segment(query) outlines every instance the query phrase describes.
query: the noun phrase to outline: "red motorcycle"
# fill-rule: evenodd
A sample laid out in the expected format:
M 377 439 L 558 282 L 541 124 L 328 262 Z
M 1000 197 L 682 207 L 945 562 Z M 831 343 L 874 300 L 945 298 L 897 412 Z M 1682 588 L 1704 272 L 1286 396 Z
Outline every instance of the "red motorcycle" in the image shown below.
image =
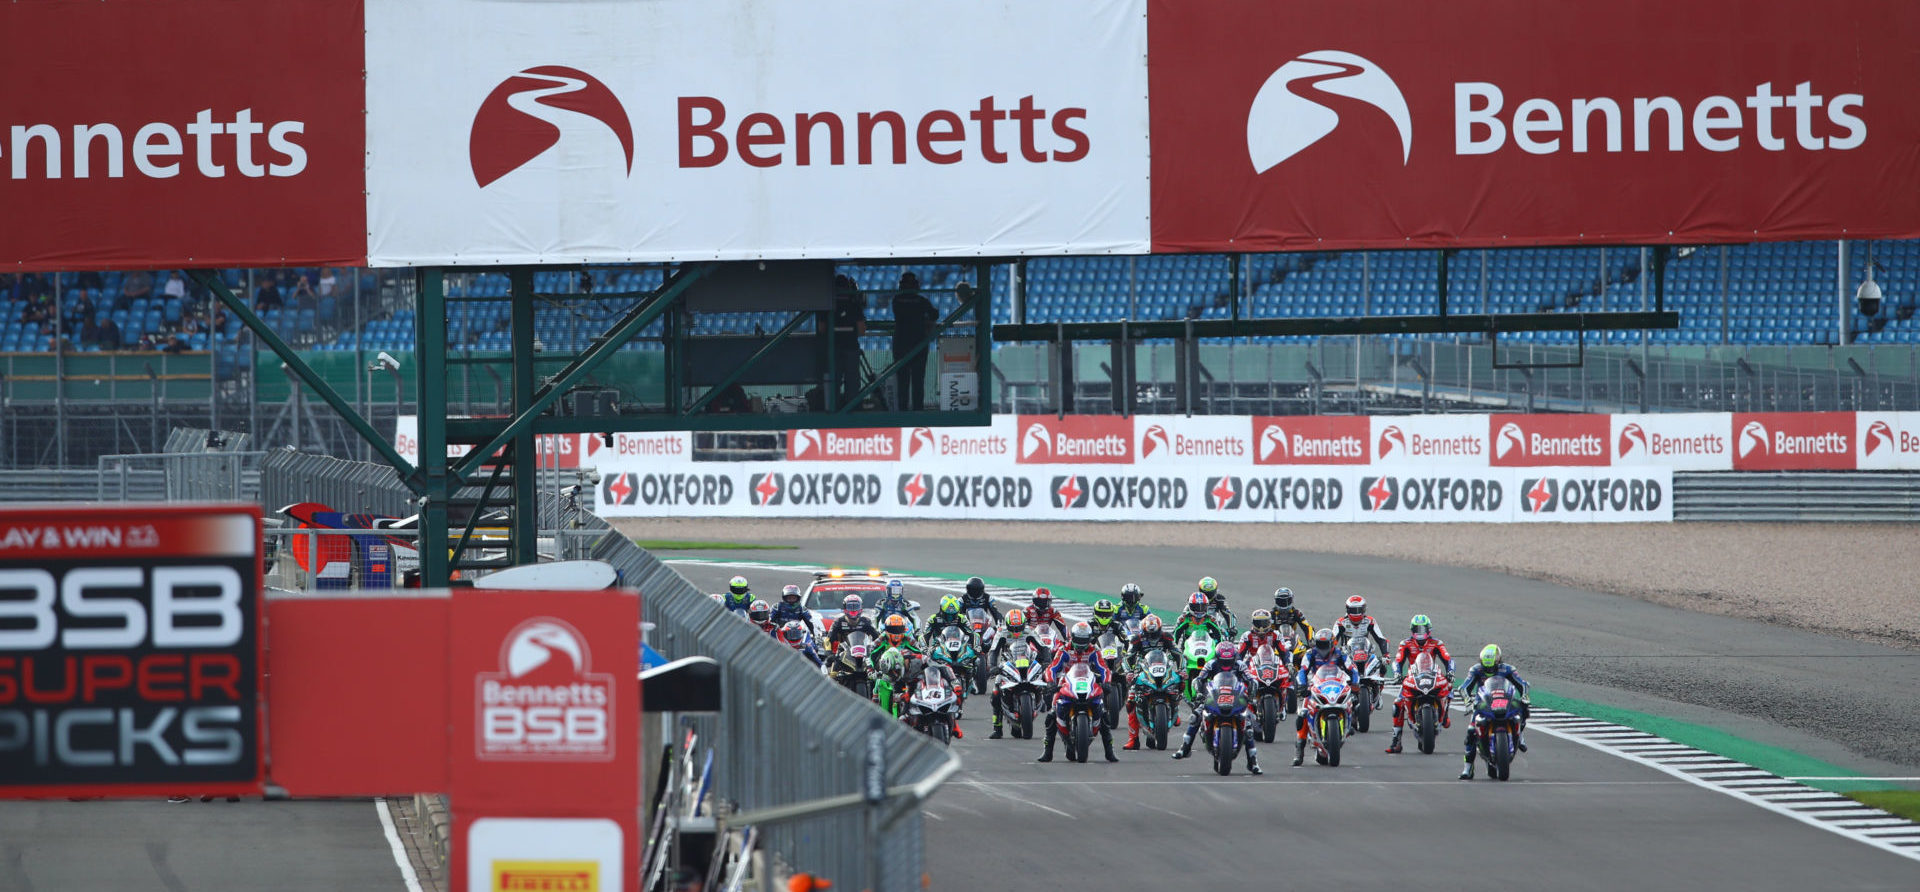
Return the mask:
M 1269 645 L 1261 644 L 1248 660 L 1248 674 L 1255 683 L 1254 700 L 1258 724 L 1257 733 L 1260 741 L 1270 743 L 1274 741 L 1278 725 L 1285 712 L 1285 705 L 1291 694 L 1291 673 L 1285 660 Z
M 1452 678 L 1446 674 L 1444 665 L 1431 652 L 1423 652 L 1415 660 L 1414 664 L 1401 680 L 1401 696 L 1407 703 L 1407 719 L 1413 724 L 1419 749 L 1422 754 L 1433 754 L 1439 730 L 1450 725 L 1448 706 L 1451 694 Z

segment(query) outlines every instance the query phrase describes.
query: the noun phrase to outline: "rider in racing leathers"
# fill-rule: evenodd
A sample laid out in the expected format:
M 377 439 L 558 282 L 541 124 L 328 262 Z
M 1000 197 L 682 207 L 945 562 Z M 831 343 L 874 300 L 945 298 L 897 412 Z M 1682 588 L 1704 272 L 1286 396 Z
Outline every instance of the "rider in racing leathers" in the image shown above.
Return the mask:
M 728 590 L 725 594 L 722 602 L 725 609 L 736 614 L 743 614 L 747 612 L 753 599 L 748 582 L 743 576 L 735 576 L 730 581 Z
M 841 616 L 836 618 L 828 632 L 829 653 L 837 654 L 851 633 L 858 631 L 866 633 L 872 641 L 877 642 L 880 636 L 874 624 L 862 612 L 863 603 L 858 595 L 848 595 L 843 602 L 843 611 Z
M 887 616 L 896 615 L 907 617 L 912 621 L 912 604 L 904 595 L 904 583 L 898 579 L 890 579 L 887 583 L 885 593 L 876 605 L 876 615 L 873 620 L 877 623 L 884 623 Z
M 1290 672 L 1296 667 L 1297 656 L 1288 649 L 1282 640 L 1280 629 L 1275 625 L 1269 610 L 1256 608 L 1250 615 L 1250 627 L 1241 637 L 1238 643 L 1241 654 L 1249 659 L 1261 646 L 1270 646 Z
M 1330 628 L 1323 628 L 1316 633 L 1313 645 L 1303 656 L 1295 681 L 1303 691 L 1307 689 L 1309 680 L 1317 668 L 1329 665 L 1347 671 L 1351 685 L 1357 689 L 1360 682 L 1355 668 L 1342 649 L 1335 644 L 1334 631 Z M 1303 698 L 1303 705 L 1296 720 L 1296 755 L 1292 765 L 1297 766 L 1303 764 L 1305 747 L 1307 743 L 1306 711 Z
M 1366 602 L 1363 596 L 1355 595 L 1346 600 L 1345 613 L 1332 624 L 1337 643 L 1343 648 L 1349 648 L 1351 641 L 1363 634 L 1372 638 L 1376 645 L 1376 652 L 1383 656 L 1389 651 L 1389 643 L 1377 621 L 1366 612 Z
M 949 594 L 941 599 L 939 611 L 928 620 L 923 631 L 923 639 L 930 648 L 939 640 L 940 632 L 949 627 L 958 627 L 964 632 L 971 647 L 978 649 L 978 643 L 974 632 L 964 615 L 960 614 L 960 599 Z
M 1521 704 L 1521 726 L 1514 746 L 1521 752 L 1526 752 L 1525 727 L 1530 712 L 1529 688 L 1512 666 L 1502 661 L 1502 651 L 1496 644 L 1488 644 L 1481 650 L 1479 663 L 1474 666 L 1462 688 L 1463 702 L 1472 703 L 1478 688 L 1491 678 L 1498 677 L 1506 679 L 1519 692 Z M 1464 766 L 1459 777 L 1463 780 L 1472 780 L 1474 772 L 1474 759 L 1477 743 L 1477 730 L 1474 723 L 1469 721 L 1465 744 Z
M 1061 639 L 1066 639 L 1068 632 L 1067 624 L 1061 613 L 1052 607 L 1052 596 L 1050 590 L 1041 586 L 1034 591 L 1027 615 L 1028 622 L 1033 625 L 1052 624 L 1059 630 Z
M 1149 613 L 1141 622 L 1139 634 L 1128 646 L 1126 665 L 1136 671 L 1140 661 L 1149 650 L 1158 649 L 1167 652 L 1174 685 L 1179 685 L 1181 657 L 1179 648 L 1173 637 L 1165 631 L 1162 619 Z M 1129 736 L 1122 749 L 1136 750 L 1140 747 L 1138 739 L 1141 727 L 1136 711 L 1137 701 L 1144 698 L 1145 691 L 1137 687 L 1131 690 L 1126 708 L 1128 718 Z M 1173 723 L 1178 726 L 1180 719 L 1176 711 Z
M 1224 619 L 1225 628 L 1231 632 L 1237 624 L 1236 618 L 1229 608 L 1225 594 L 1220 588 L 1216 580 L 1209 575 L 1200 579 L 1197 584 L 1197 590 L 1208 597 L 1212 611 Z
M 1127 583 L 1120 590 L 1121 601 L 1116 614 L 1116 619 L 1123 622 L 1129 619 L 1142 620 L 1153 611 L 1145 602 L 1142 589 L 1138 584 Z
M 1454 663 L 1443 642 L 1432 635 L 1430 619 L 1426 614 L 1413 616 L 1410 625 L 1410 636 L 1399 644 L 1393 667 L 1393 675 L 1397 680 L 1424 654 L 1430 653 L 1445 665 L 1447 675 L 1450 679 L 1455 670 Z M 1405 717 L 1410 702 L 1402 685 L 1400 697 L 1395 701 L 1393 715 L 1394 733 L 1386 753 L 1401 753 Z M 1443 711 L 1443 720 L 1447 720 L 1447 714 Z
M 1002 726 L 1002 695 L 1000 690 L 1001 678 L 998 668 L 1005 661 L 1014 641 L 1024 641 L 1036 660 L 1042 657 L 1042 648 L 1028 630 L 1025 611 L 1017 607 L 1008 610 L 1005 616 L 1006 632 L 997 643 L 992 663 L 995 670 L 990 699 L 993 714 L 991 739 L 1003 738 Z
M 810 630 L 815 628 L 814 618 L 809 610 L 801 604 L 802 593 L 798 585 L 787 585 L 782 589 L 781 602 L 774 606 L 772 619 L 775 623 L 783 625 L 787 622 L 795 620 L 804 621 Z
M 1207 691 L 1216 676 L 1225 673 L 1233 675 L 1248 692 L 1253 689 L 1253 680 L 1238 663 L 1238 652 L 1233 644 L 1224 642 L 1216 652 L 1214 658 L 1199 673 L 1198 690 Z M 1200 708 L 1196 707 L 1192 722 L 1185 734 L 1181 747 L 1171 757 L 1176 760 L 1189 758 L 1196 735 L 1205 724 L 1203 713 Z M 1257 752 L 1253 736 L 1249 734 L 1244 741 L 1248 772 L 1255 775 L 1263 774 L 1258 765 Z
M 1296 640 L 1303 643 L 1311 641 L 1314 637 L 1315 630 L 1307 621 L 1305 615 L 1295 604 L 1294 596 L 1290 588 L 1283 587 L 1276 589 L 1274 595 L 1275 606 L 1272 613 L 1273 622 L 1280 627 L 1293 626 L 1297 631 Z
M 1103 598 L 1096 601 L 1093 607 L 1091 626 L 1096 638 L 1111 631 L 1117 638 L 1124 638 L 1124 629 L 1116 624 L 1117 607 L 1111 600 Z
M 1108 679 L 1109 670 L 1093 647 L 1093 633 L 1089 623 L 1077 622 L 1071 629 L 1068 646 L 1062 648 L 1047 669 L 1046 677 L 1050 683 L 1058 684 L 1061 677 L 1075 664 L 1085 664 L 1091 667 L 1096 682 L 1104 687 Z M 1053 717 L 1047 724 L 1043 755 L 1036 761 L 1049 763 L 1052 759 L 1054 746 L 1064 717 L 1065 701 L 1056 694 Z M 1118 761 L 1113 749 L 1111 732 L 1104 721 L 1095 721 L 1103 745 L 1106 762 Z
M 1179 616 L 1172 634 L 1174 638 L 1183 646 L 1188 638 L 1195 634 L 1205 634 L 1217 641 L 1227 641 L 1227 632 L 1212 618 L 1211 605 L 1205 594 L 1197 591 L 1189 595 L 1188 608 Z
M 748 620 L 758 626 L 770 636 L 777 638 L 780 626 L 771 620 L 771 607 L 763 600 L 756 599 L 751 604 L 747 613 Z
M 961 609 L 962 613 L 977 608 L 986 610 L 992 615 L 996 623 L 1003 622 L 1003 616 L 988 593 L 983 578 L 974 575 L 967 580 L 964 593 L 961 597 Z
M 817 667 L 824 666 L 824 660 L 815 647 L 812 635 L 801 620 L 792 620 L 783 625 L 778 636 L 780 641 L 799 653 L 810 661 Z

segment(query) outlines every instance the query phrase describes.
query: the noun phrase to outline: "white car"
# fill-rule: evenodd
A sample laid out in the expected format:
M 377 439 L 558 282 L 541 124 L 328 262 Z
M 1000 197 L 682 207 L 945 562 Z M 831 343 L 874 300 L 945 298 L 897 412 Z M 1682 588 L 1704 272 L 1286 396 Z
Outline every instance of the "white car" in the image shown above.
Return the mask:
M 834 569 L 816 572 L 813 580 L 803 594 L 802 603 L 812 614 L 816 623 L 815 636 L 823 653 L 825 652 L 827 631 L 843 613 L 842 606 L 848 594 L 861 597 L 864 612 L 872 620 L 875 606 L 885 597 L 889 578 L 885 572 L 877 569 L 858 571 Z M 921 605 L 916 601 L 909 601 L 913 615 L 914 628 L 918 627 L 918 611 Z

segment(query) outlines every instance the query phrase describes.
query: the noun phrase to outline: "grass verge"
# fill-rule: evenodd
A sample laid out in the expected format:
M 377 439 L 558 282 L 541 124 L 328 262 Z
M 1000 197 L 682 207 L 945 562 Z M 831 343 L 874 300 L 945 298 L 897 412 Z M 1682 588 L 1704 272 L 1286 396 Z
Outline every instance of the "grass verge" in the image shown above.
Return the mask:
M 798 547 L 794 545 L 777 545 L 746 543 L 667 540 L 634 540 L 636 545 L 650 551 L 687 551 L 692 550 L 709 551 L 782 550 L 792 550 Z
M 1914 821 L 1920 821 L 1920 791 L 1848 791 L 1844 794 L 1866 805 L 1884 810 L 1894 815 Z

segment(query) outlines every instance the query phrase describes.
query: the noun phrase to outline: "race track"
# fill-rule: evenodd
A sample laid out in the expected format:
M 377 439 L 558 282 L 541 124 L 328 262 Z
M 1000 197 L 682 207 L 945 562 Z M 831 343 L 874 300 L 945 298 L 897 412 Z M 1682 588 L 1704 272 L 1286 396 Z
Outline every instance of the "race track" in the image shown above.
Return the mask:
M 1288 741 L 1260 747 L 1264 777 L 1216 776 L 1204 760 L 1178 762 L 1152 751 L 1120 752 L 1120 763 L 1069 763 L 1035 764 L 1039 741 L 988 740 L 984 701 L 970 700 L 959 751 L 964 768 L 929 804 L 927 861 L 934 888 L 1085 883 L 1091 869 L 1126 880 L 1113 888 L 1168 889 L 1230 869 L 1261 887 L 1326 883 L 1359 889 L 1404 885 L 1418 875 L 1477 877 L 1499 863 L 1506 879 L 1571 889 L 1639 887 L 1913 889 L 1920 864 L 1748 800 L 1681 779 L 1681 768 L 1712 757 L 1680 754 L 1665 771 L 1566 739 L 1581 721 L 1568 717 L 1557 736 L 1539 721 L 1508 783 L 1455 781 L 1463 726 L 1457 723 L 1434 756 L 1384 754 L 1385 731 L 1356 735 L 1340 768 L 1292 767 Z M 1331 617 L 1346 594 L 1363 590 L 1393 634 L 1412 612 L 1429 612 L 1463 662 L 1486 640 L 1498 640 L 1532 681 L 1647 705 L 1669 689 L 1711 690 L 1729 724 L 1816 750 L 1860 771 L 1902 772 L 1869 752 L 1913 758 L 1920 711 L 1907 695 L 1920 680 L 1920 655 L 1492 574 L 1370 559 L 1266 552 L 1018 546 L 1005 543 L 876 540 L 858 543 L 800 543 L 797 551 L 687 554 L 673 565 L 698 585 L 716 592 L 733 573 L 746 573 L 760 593 L 807 579 L 807 572 L 753 563 L 764 560 L 1035 580 L 1109 593 L 1128 580 L 1142 583 L 1155 607 L 1170 607 L 1201 573 L 1219 577 L 1242 617 L 1281 580 L 1294 587 L 1316 623 Z M 1779 725 L 1774 708 L 1826 719 L 1850 711 L 1869 739 L 1834 740 Z M 1789 789 L 1761 771 L 1728 775 L 1785 799 L 1856 815 L 1849 801 Z M 941 590 L 909 583 L 909 597 L 931 604 Z M 1861 688 L 1860 665 L 1893 680 Z M 1638 734 L 1652 753 L 1666 742 Z

